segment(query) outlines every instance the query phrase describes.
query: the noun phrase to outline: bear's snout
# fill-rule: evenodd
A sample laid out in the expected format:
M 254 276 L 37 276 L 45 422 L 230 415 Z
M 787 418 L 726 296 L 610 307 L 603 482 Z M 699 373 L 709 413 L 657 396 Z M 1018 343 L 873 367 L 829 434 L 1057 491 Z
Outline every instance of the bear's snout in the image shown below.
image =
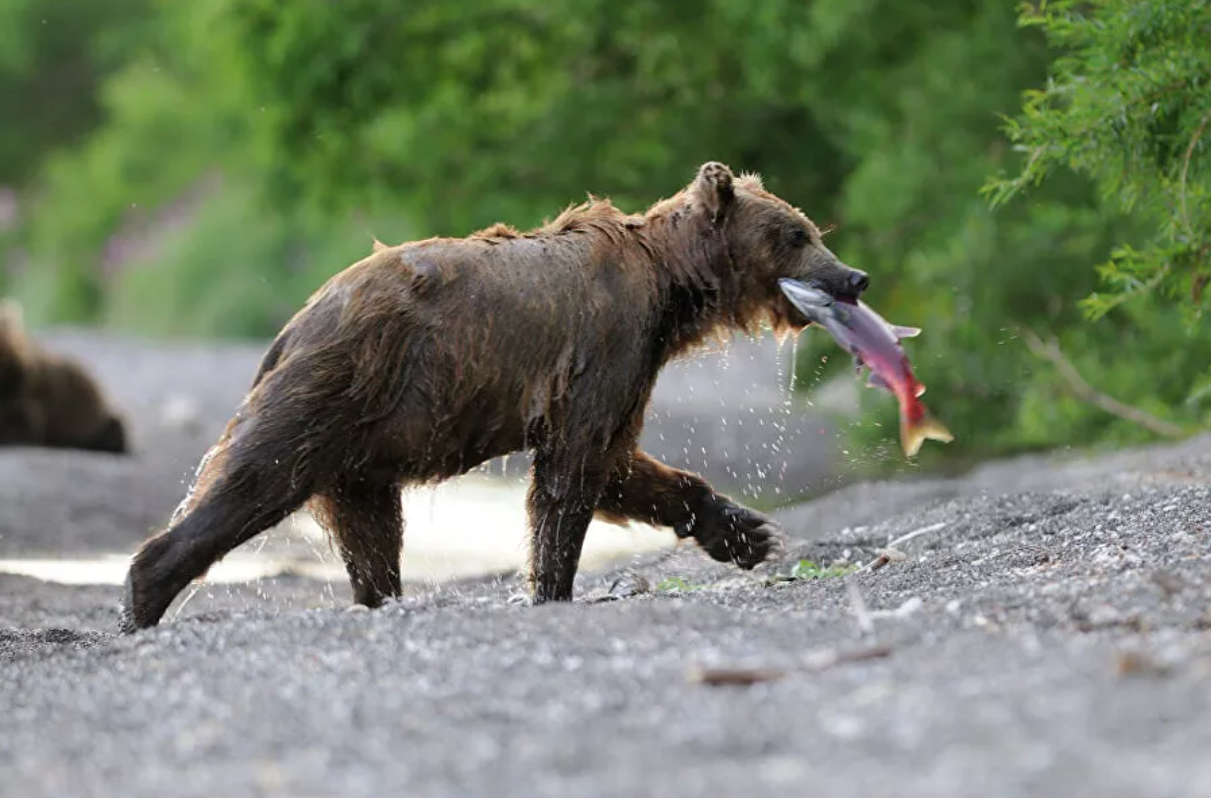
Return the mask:
M 854 269 L 850 269 L 850 274 L 848 280 L 850 286 L 853 293 L 852 298 L 856 299 L 869 287 L 870 279 L 868 274 L 860 270 Z
M 799 280 L 829 294 L 833 297 L 843 301 L 856 302 L 869 286 L 870 280 L 868 273 L 837 263 L 824 270 L 817 269 Z

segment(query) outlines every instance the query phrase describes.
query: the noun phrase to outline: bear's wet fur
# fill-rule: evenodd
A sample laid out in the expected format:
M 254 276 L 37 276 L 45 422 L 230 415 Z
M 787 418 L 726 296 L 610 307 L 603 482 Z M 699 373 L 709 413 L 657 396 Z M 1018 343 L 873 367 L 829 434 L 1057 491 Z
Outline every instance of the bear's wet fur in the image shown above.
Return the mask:
M 76 449 L 122 454 L 129 453 L 124 420 L 109 405 L 101 388 L 83 365 L 73 359 L 47 350 L 29 337 L 24 327 L 21 306 L 11 300 L 2 300 L 0 304 L 0 446 L 21 446 Z
M 855 298 L 866 288 L 866 275 L 837 261 L 808 217 L 764 189 L 759 179 L 713 162 L 702 165 L 690 185 L 640 214 L 625 214 L 606 200 L 591 198 L 529 233 L 499 223 L 462 239 L 434 238 L 389 247 L 375 240 L 372 254 L 333 277 L 314 294 L 271 344 L 240 408 L 201 463 L 193 486 L 164 531 L 145 540 L 128 570 L 122 625 L 125 632 L 155 625 L 180 591 L 225 554 L 305 505 L 331 535 L 347 567 L 355 602 L 371 607 L 400 594 L 401 487 L 444 480 L 512 451 L 531 451 L 529 586 L 533 602 L 570 600 L 585 533 L 594 515 L 613 521 L 639 520 L 696 540 L 711 557 L 749 570 L 771 555 L 780 534 L 774 522 L 716 492 L 699 476 L 663 465 L 636 448 L 646 408 L 659 371 L 670 359 L 737 330 L 755 333 L 765 325 L 786 336 L 806 325 L 777 289 L 780 276 L 809 281 L 837 296 Z

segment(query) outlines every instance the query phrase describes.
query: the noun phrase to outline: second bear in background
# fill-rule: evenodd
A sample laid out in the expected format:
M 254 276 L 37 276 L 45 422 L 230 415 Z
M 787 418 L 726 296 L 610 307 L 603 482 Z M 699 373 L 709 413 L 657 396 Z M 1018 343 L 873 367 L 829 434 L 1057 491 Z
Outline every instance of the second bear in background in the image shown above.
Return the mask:
M 109 406 L 99 386 L 80 364 L 69 358 L 45 350 L 26 335 L 20 306 L 10 300 L 0 300 L 0 446 L 25 446 L 66 448 L 121 453 L 129 452 L 124 421 Z

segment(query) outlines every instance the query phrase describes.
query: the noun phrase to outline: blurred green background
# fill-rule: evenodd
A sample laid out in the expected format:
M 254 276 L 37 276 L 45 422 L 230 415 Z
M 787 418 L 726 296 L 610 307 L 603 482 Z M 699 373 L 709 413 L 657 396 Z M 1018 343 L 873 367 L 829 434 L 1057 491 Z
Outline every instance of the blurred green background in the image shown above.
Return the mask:
M 159 337 L 267 338 L 332 274 L 368 252 L 372 235 L 390 243 L 433 234 L 461 235 L 496 220 L 533 226 L 591 191 L 634 210 L 681 188 L 706 159 L 764 174 L 766 185 L 833 230 L 828 242 L 842 258 L 874 275 L 868 302 L 893 322 L 925 328 L 908 346 L 931 407 L 957 434 L 953 445 L 925 447 L 925 462 L 955 461 L 1068 445 L 1118 445 L 1197 431 L 1211 423 L 1211 327 L 1202 323 L 1211 221 L 1206 125 L 1211 111 L 1211 6 L 1199 0 L 1008 3 L 1003 0 L 579 0 L 0 0 L 0 288 L 21 300 L 33 325 L 81 324 Z M 808 333 L 799 347 L 799 388 L 808 391 L 851 365 L 822 334 Z M 864 414 L 852 428 L 856 447 L 895 446 L 895 406 L 883 393 L 863 390 Z M 1095 398 L 1101 393 L 1148 415 L 1143 425 Z

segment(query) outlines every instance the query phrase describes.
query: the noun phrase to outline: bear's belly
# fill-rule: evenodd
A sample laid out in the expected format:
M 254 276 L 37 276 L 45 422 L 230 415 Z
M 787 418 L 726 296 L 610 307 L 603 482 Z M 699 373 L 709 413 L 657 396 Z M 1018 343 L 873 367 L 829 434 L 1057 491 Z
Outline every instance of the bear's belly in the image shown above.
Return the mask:
M 494 458 L 526 450 L 534 444 L 536 432 L 542 425 L 542 417 L 529 417 L 522 410 L 520 396 L 480 394 L 450 400 L 423 413 L 405 410 L 380 438 L 385 445 L 380 458 L 405 481 L 424 481 L 449 478 L 463 474 Z

